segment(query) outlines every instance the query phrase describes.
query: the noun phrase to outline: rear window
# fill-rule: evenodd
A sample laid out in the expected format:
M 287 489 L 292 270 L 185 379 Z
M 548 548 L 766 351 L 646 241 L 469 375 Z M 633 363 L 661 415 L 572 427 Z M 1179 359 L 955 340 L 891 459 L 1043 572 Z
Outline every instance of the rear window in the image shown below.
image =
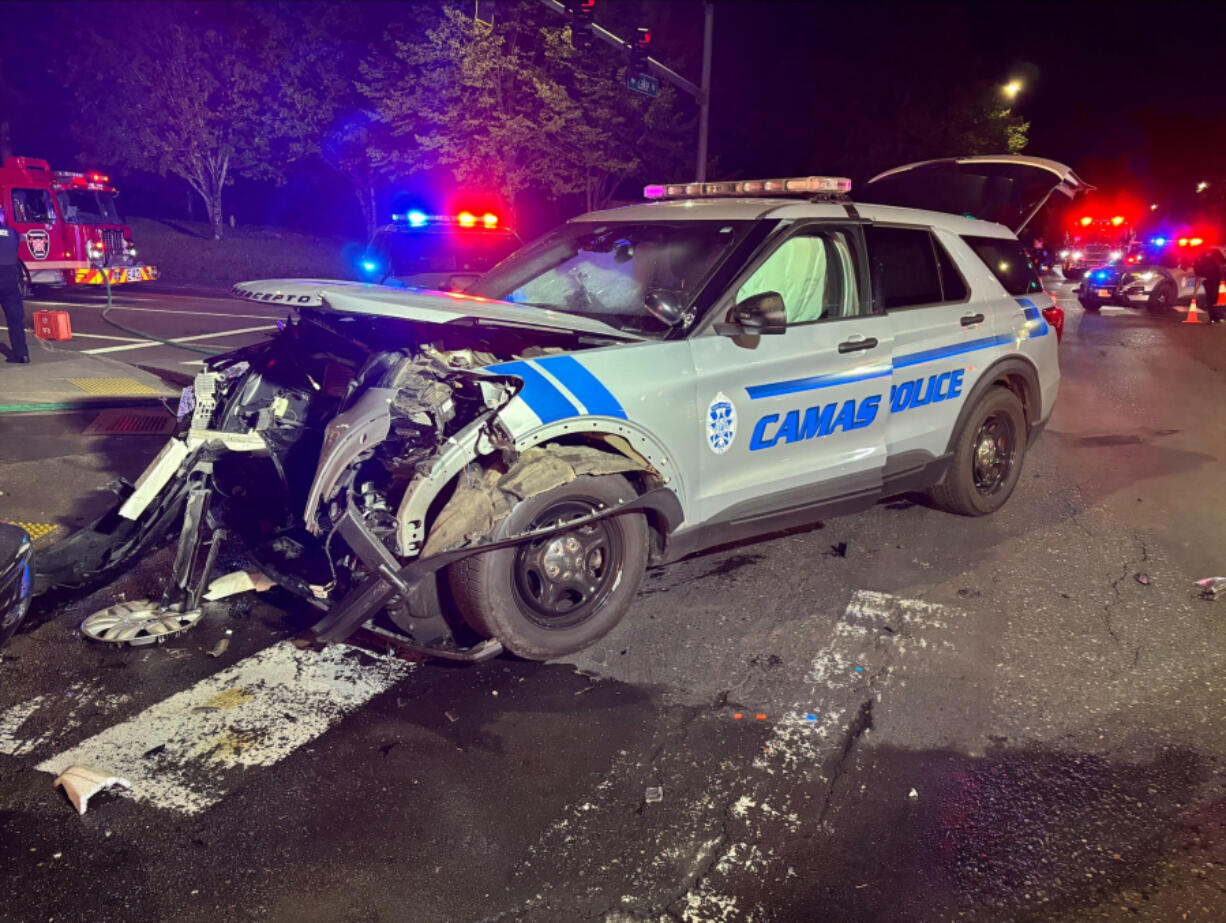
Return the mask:
M 1015 240 L 967 236 L 963 238 L 994 274 L 1008 293 L 1015 296 L 1041 292 L 1042 285 L 1038 275 L 1020 243 Z

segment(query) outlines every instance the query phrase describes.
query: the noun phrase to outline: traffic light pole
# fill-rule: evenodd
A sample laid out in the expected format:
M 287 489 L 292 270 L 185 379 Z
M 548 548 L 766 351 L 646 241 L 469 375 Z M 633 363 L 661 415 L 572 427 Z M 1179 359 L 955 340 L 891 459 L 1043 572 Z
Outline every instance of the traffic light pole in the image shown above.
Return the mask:
M 661 79 L 693 97 L 699 103 L 699 131 L 696 179 L 700 182 L 705 181 L 708 145 L 710 94 L 710 75 L 712 50 L 714 9 L 711 0 L 704 0 L 704 42 L 701 87 L 683 77 L 654 58 L 648 57 L 646 63 L 649 70 Z M 593 36 L 623 52 L 632 45 L 594 22 L 590 28 Z M 558 0 L 540 0 L 543 4 L 566 17 L 568 13 L 566 5 Z

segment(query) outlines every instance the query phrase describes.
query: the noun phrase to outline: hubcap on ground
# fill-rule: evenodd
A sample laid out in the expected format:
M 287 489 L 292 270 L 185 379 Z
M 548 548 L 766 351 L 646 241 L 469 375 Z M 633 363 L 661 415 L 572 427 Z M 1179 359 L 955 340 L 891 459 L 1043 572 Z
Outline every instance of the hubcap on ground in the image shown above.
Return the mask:
M 985 419 L 977 434 L 974 451 L 974 481 L 977 491 L 984 495 L 990 495 L 999 489 L 1009 478 L 1016 456 L 1016 438 L 1012 418 L 1002 413 L 993 413 Z
M 513 582 L 521 607 L 530 620 L 543 627 L 557 629 L 572 627 L 584 621 L 596 612 L 614 588 L 620 570 L 623 551 L 619 532 L 606 520 L 578 527 L 573 530 L 520 546 L 515 559 Z M 549 508 L 536 518 L 528 529 L 533 530 L 562 524 L 569 520 L 589 515 L 598 507 L 579 500 L 569 500 Z

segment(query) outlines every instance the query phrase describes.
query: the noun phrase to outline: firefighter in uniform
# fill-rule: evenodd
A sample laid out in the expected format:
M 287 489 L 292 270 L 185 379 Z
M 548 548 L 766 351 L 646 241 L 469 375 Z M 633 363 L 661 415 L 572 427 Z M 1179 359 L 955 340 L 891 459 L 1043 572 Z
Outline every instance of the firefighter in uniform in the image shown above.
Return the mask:
M 20 239 L 18 231 L 8 224 L 4 211 L 0 207 L 0 302 L 7 325 L 11 349 L 7 363 L 29 363 L 30 359 L 24 327 L 24 308 L 20 284 L 20 266 L 18 248 Z

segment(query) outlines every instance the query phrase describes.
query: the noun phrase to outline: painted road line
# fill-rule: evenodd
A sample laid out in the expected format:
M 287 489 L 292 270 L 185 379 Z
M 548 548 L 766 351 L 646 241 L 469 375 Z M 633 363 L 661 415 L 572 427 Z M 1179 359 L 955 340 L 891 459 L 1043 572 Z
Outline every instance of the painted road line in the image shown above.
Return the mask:
M 275 319 L 285 316 L 286 312 L 270 314 L 257 314 L 217 312 L 210 310 L 180 310 L 165 308 L 152 308 L 118 304 L 112 304 L 112 310 L 162 314 L 166 315 L 237 318 L 242 319 Z M 66 303 L 62 302 L 40 302 L 38 307 L 87 308 L 102 309 L 106 307 L 105 303 L 98 304 L 81 302 Z
M 80 351 L 86 354 L 101 354 L 149 348 L 171 344 L 187 343 L 252 333 L 265 332 L 277 329 L 275 324 L 262 326 L 222 331 L 183 337 L 167 338 L 167 344 L 160 341 L 152 341 L 108 347 L 93 348 Z
M 130 343 L 144 342 L 142 339 L 134 337 L 122 337 L 110 335 L 104 335 L 88 333 L 83 333 L 79 331 L 72 331 L 72 338 L 79 338 L 96 339 Z
M 332 644 L 320 652 L 301 649 L 283 640 L 152 706 L 136 716 L 38 764 L 37 769 L 57 776 L 71 765 L 88 765 L 125 778 L 134 784 L 129 798 L 193 815 L 205 811 L 241 783 L 247 769 L 272 766 L 328 730 L 332 724 L 405 678 L 416 665 L 401 660 L 376 658 L 350 647 Z
M 806 770 L 818 770 L 848 747 L 862 716 L 850 713 L 849 705 L 879 702 L 883 686 L 905 657 L 919 651 L 928 655 L 950 643 L 928 638 L 929 631 L 941 638 L 965 613 L 942 605 L 871 591 L 856 591 L 828 643 L 813 659 L 804 683 L 812 689 L 806 700 L 785 711 L 775 722 L 767 742 L 752 766 L 758 771 L 729 811 L 733 819 L 725 828 L 725 840 L 711 869 L 682 899 L 681 919 L 687 923 L 706 923 L 713 920 L 756 919 L 767 915 L 766 907 L 746 905 L 745 894 L 761 894 L 761 876 L 782 861 L 773 844 L 779 839 L 765 831 L 782 825 L 788 834 L 800 833 L 800 811 L 771 777 L 791 777 Z M 889 645 L 885 661 L 879 655 L 882 643 Z M 816 836 L 828 833 L 829 829 L 813 831 Z M 833 780 L 822 777 L 824 785 L 833 785 Z M 867 734 L 867 722 L 857 732 Z
M 23 756 L 54 745 L 82 725 L 85 719 L 112 713 L 130 701 L 130 696 L 123 694 L 106 694 L 94 680 L 73 683 L 61 692 L 40 695 L 0 712 L 0 752 L 12 756 Z

